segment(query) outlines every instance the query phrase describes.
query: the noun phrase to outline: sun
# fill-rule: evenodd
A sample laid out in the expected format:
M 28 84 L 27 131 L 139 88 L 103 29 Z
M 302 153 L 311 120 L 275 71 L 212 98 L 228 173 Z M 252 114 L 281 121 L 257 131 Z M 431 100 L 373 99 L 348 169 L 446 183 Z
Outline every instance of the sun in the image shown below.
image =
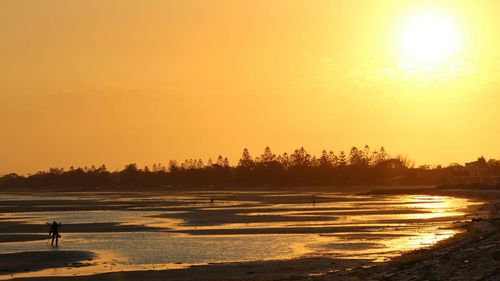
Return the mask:
M 458 35 L 456 27 L 451 19 L 436 13 L 423 13 L 415 16 L 409 19 L 402 27 L 400 39 L 401 47 L 403 54 L 408 58 L 428 64 L 433 64 L 441 62 L 452 56 L 457 52 L 458 46 Z

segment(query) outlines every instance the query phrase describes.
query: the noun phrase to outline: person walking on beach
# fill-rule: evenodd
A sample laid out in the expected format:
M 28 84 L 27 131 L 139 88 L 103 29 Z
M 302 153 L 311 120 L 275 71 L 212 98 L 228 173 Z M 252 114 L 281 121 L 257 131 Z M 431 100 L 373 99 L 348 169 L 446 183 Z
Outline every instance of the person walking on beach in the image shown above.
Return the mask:
M 61 223 L 57 223 L 56 221 L 52 221 L 54 222 L 50 225 L 49 232 L 49 237 L 50 235 L 52 239 L 51 246 L 54 246 L 54 239 L 56 243 L 54 247 L 58 247 L 58 240 L 61 236 L 59 233 L 59 228 L 61 227 Z

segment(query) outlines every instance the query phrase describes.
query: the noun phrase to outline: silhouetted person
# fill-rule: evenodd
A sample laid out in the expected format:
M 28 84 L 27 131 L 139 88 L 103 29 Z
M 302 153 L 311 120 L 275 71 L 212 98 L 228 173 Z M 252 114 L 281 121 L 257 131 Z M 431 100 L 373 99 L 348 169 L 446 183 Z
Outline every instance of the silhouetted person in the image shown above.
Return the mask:
M 49 232 L 49 236 L 53 237 L 52 238 L 51 246 L 54 246 L 54 239 L 56 243 L 56 247 L 58 247 L 58 240 L 61 236 L 59 233 L 59 228 L 61 227 L 61 223 L 57 223 L 56 221 L 52 221 L 54 222 L 50 225 Z
M 312 202 L 314 206 L 316 203 L 316 197 L 314 194 L 312 197 Z
M 212 197 L 210 200 L 210 204 L 214 205 L 212 204 L 214 204 L 214 199 Z

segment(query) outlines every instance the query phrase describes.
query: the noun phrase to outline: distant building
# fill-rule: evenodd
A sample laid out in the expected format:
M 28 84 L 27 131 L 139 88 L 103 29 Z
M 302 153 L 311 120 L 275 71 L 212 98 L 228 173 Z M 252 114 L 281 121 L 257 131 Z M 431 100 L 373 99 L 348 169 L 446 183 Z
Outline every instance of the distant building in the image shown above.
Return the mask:
M 472 183 L 500 183 L 500 176 L 491 173 L 487 162 L 485 158 L 482 155 L 477 161 L 466 163 L 464 167 L 454 167 L 454 175 L 455 173 L 454 181 L 457 183 L 467 184 Z
M 484 183 L 488 182 L 488 166 L 486 161 L 484 157 L 482 155 L 478 160 L 474 162 L 470 162 L 465 164 L 465 169 L 467 170 L 468 174 L 469 181 L 475 182 Z

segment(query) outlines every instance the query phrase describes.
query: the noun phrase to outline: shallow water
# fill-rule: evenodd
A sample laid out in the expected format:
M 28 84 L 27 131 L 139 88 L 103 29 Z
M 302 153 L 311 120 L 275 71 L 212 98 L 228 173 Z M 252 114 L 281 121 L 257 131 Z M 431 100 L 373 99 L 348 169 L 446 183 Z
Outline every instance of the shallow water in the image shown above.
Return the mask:
M 258 193 L 226 192 L 195 192 L 178 195 L 148 193 L 131 195 L 105 194 L 64 195 L 47 197 L 32 194 L 3 196 L 3 207 L 15 207 L 25 201 L 35 200 L 39 210 L 28 212 L 9 212 L 1 214 L 1 220 L 26 224 L 44 224 L 48 221 L 61 221 L 63 238 L 59 249 L 52 249 L 43 241 L 0 243 L 0 253 L 52 250 L 73 250 L 92 251 L 99 254 L 90 267 L 74 269 L 68 268 L 52 269 L 16 274 L 12 277 L 87 274 L 109 271 L 178 268 L 196 264 L 292 258 L 304 256 L 325 256 L 337 258 L 364 259 L 375 261 L 384 261 L 408 251 L 428 246 L 454 235 L 453 222 L 463 218 L 465 209 L 475 203 L 464 199 L 440 196 L 359 196 L 335 193 L 315 193 L 316 203 L 312 200 L 314 194 L 276 192 Z M 112 228 L 106 231 L 94 233 L 64 233 L 64 225 L 84 223 L 109 223 L 153 227 L 152 231 L 114 232 Z M 55 207 L 69 205 L 76 207 L 69 211 L 44 211 L 46 206 Z M 77 210 L 81 200 L 83 205 L 99 205 L 99 210 Z M 105 209 L 120 204 L 120 209 Z M 11 275 L 0 275 L 1 279 L 11 278 Z M 58 200 L 53 205 L 51 200 Z

